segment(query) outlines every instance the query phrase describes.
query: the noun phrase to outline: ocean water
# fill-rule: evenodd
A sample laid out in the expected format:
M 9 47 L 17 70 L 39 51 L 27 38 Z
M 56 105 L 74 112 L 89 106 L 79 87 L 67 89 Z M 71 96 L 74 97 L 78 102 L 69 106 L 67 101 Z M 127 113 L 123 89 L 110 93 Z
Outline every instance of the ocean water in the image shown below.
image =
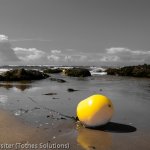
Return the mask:
M 144 78 L 123 77 L 104 75 L 94 75 L 90 77 L 86 78 L 77 78 L 64 76 L 60 74 L 50 75 L 53 77 L 63 79 L 67 81 L 64 83 L 60 83 L 47 79 L 36 81 L 23 83 L 17 82 L 0 82 L 0 107 L 12 113 L 17 117 L 21 118 L 27 122 L 34 125 L 38 124 L 42 125 L 44 124 L 48 124 L 51 118 L 58 120 L 65 116 L 76 117 L 76 107 L 79 102 L 84 99 L 94 94 L 102 94 L 107 96 L 111 99 L 114 106 L 115 112 L 113 117 L 111 121 L 117 123 L 125 124 L 130 125 L 136 128 L 138 130 L 133 134 L 117 134 L 113 133 L 111 135 L 115 144 L 112 144 L 113 149 L 118 149 L 118 148 L 122 142 L 123 145 L 124 141 L 127 145 L 130 141 L 135 142 L 133 141 L 140 142 L 137 137 L 140 137 L 144 143 L 142 144 L 135 144 L 142 148 L 148 149 L 149 145 L 147 140 L 150 138 L 150 122 L 149 118 L 150 114 L 150 79 Z M 67 91 L 68 88 L 72 88 L 79 91 L 71 92 Z M 43 95 L 48 93 L 52 93 L 54 95 Z M 98 133 L 93 133 L 95 137 Z M 120 144 L 116 141 L 120 140 Z M 88 134 L 87 130 L 85 134 Z M 144 145 L 148 145 L 148 146 L 144 147 Z M 132 143 L 131 146 L 132 149 Z

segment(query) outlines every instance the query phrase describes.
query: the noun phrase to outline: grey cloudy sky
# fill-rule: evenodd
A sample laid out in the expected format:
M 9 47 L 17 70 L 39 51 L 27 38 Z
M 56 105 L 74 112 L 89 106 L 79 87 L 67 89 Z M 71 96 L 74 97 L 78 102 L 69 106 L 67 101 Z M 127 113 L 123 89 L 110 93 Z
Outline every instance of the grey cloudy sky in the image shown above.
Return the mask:
M 0 65 L 9 64 L 39 64 L 62 65 L 126 65 L 150 63 L 150 1 L 148 0 L 0 0 Z

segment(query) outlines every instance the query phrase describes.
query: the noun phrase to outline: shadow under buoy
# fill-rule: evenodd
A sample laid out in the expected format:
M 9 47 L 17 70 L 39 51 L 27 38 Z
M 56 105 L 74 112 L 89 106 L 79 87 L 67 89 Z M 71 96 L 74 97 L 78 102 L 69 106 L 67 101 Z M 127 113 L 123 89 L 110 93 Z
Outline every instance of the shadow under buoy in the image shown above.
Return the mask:
M 134 126 L 124 124 L 112 122 L 110 122 L 104 125 L 92 128 L 91 129 L 104 131 L 107 132 L 121 133 L 125 133 L 134 132 L 137 130 Z

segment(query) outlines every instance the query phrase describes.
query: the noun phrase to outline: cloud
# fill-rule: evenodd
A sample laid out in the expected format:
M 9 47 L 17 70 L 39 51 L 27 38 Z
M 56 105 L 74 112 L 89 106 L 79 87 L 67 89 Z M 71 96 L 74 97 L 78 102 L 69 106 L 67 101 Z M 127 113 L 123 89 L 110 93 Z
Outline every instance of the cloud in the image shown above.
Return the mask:
M 8 38 L 6 35 L 0 35 L 0 41 L 4 41 L 9 39 Z
M 58 49 L 54 50 L 51 50 L 51 53 L 54 54 L 60 54 L 61 52 L 61 50 L 56 50 Z
M 136 50 L 132 50 L 127 48 L 117 47 L 113 47 L 105 50 L 108 52 L 106 53 L 111 54 L 121 53 L 132 54 L 138 55 L 145 54 L 150 54 L 150 51 Z
M 134 65 L 146 63 L 150 63 L 150 51 L 138 50 L 132 50 L 127 48 L 121 47 L 113 47 L 112 48 L 108 48 L 105 52 L 101 53 L 83 52 L 75 50 L 69 51 L 67 49 L 65 50 L 53 50 L 51 51 L 52 55 L 49 58 L 50 61 L 57 62 L 57 64 L 77 65 Z
M 100 61 L 105 62 L 116 62 L 120 61 L 120 58 L 117 56 L 102 56 L 104 57 L 100 58 Z
M 85 55 L 79 55 L 75 54 L 77 55 L 67 55 L 64 57 L 64 61 L 68 61 L 72 62 L 81 63 L 85 61 L 87 61 L 87 56 Z
M 47 57 L 49 61 L 59 65 L 61 64 L 62 66 L 62 64 L 65 65 L 63 64 L 68 65 L 72 65 L 76 64 L 80 65 L 81 63 L 88 62 L 86 61 L 87 57 L 85 54 L 85 53 L 75 51 L 77 50 L 71 49 L 67 49 L 59 50 L 55 49 L 57 50 L 51 50 L 49 55 Z
M 150 51 L 138 50 L 132 50 L 127 48 L 119 47 L 111 47 L 113 48 L 106 49 L 106 53 L 105 56 L 103 56 L 102 60 L 105 60 L 109 62 L 114 62 L 114 61 L 119 64 L 119 63 L 122 64 L 129 65 L 133 64 L 146 63 L 150 63 Z
M 43 61 L 45 57 L 46 59 L 46 53 L 42 51 L 35 48 L 25 48 L 17 47 L 12 49 L 14 50 L 16 55 L 18 56 L 20 60 L 22 60 L 26 62 L 35 61 L 33 62 L 43 59 Z
M 80 51 L 74 50 L 68 51 L 68 49 L 58 50 L 59 49 L 52 50 L 49 52 L 44 52 L 35 48 L 28 48 L 30 49 L 16 47 L 14 50 L 19 59 L 27 63 L 32 63 L 30 62 L 37 64 L 37 62 L 41 63 L 59 65 L 132 65 L 137 64 L 150 63 L 150 51 L 136 50 L 132 50 L 127 48 L 119 47 L 113 47 L 108 49 L 103 53 L 82 52 Z
M 0 35 L 0 63 L 4 65 L 5 64 L 12 63 L 18 61 L 19 61 L 19 59 L 15 53 L 12 47 L 10 41 L 9 43 L 8 37 L 4 35 Z
M 7 36 L 2 34 L 0 36 L 0 64 L 6 65 L 9 64 L 23 64 L 30 65 L 35 64 L 33 65 L 40 64 L 63 65 L 134 65 L 146 63 L 150 64 L 150 51 L 140 50 L 133 50 L 128 48 L 122 47 L 115 47 L 107 48 L 104 53 L 96 52 L 92 52 L 92 50 L 87 52 L 81 51 L 74 49 L 55 49 L 48 51 L 50 52 L 45 52 L 36 48 L 26 48 L 18 47 L 12 48 L 11 44 L 10 42 L 14 40 L 9 40 Z M 20 41 L 23 40 L 35 40 L 33 39 L 20 39 Z M 43 40 L 41 39 L 36 39 L 39 40 Z
M 60 59 L 60 57 L 55 55 L 51 55 L 47 56 L 47 57 L 49 61 L 54 61 L 58 62 Z

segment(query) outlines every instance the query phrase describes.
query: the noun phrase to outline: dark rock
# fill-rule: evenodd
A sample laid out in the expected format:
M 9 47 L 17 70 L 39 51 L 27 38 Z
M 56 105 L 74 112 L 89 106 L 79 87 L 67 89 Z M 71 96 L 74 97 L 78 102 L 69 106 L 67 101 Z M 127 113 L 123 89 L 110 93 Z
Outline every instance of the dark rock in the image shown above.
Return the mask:
M 45 93 L 47 94 L 42 94 L 45 95 L 57 95 L 57 93 Z
M 91 76 L 91 74 L 89 70 L 88 69 L 80 68 L 73 68 L 71 69 L 67 69 L 64 71 L 65 75 L 75 77 L 86 77 Z
M 67 82 L 65 80 L 61 79 L 54 78 L 50 78 L 51 81 L 56 81 L 60 83 L 62 83 Z
M 144 64 L 145 65 L 132 66 L 128 66 L 117 69 L 115 68 L 110 68 L 106 70 L 107 74 L 109 75 L 113 75 L 126 76 L 141 77 L 146 77 L 150 78 L 150 65 Z
M 64 120 L 68 120 L 66 118 L 62 117 L 59 119 Z
M 108 75 L 118 75 L 118 73 L 119 69 L 113 68 L 108 68 L 106 71 Z
M 60 99 L 55 97 L 54 97 L 51 99 Z
M 49 77 L 50 76 L 46 74 L 39 71 L 33 70 L 17 69 L 13 69 L 15 70 L 12 70 L 5 72 L 0 75 L 0 81 L 16 81 L 31 80 L 37 80 L 44 79 Z
M 57 73 L 61 73 L 62 71 L 62 70 L 58 68 L 59 69 L 46 69 L 42 72 L 47 73 L 51 73 L 52 74 Z
M 68 92 L 72 92 L 79 91 L 71 88 L 67 89 Z

